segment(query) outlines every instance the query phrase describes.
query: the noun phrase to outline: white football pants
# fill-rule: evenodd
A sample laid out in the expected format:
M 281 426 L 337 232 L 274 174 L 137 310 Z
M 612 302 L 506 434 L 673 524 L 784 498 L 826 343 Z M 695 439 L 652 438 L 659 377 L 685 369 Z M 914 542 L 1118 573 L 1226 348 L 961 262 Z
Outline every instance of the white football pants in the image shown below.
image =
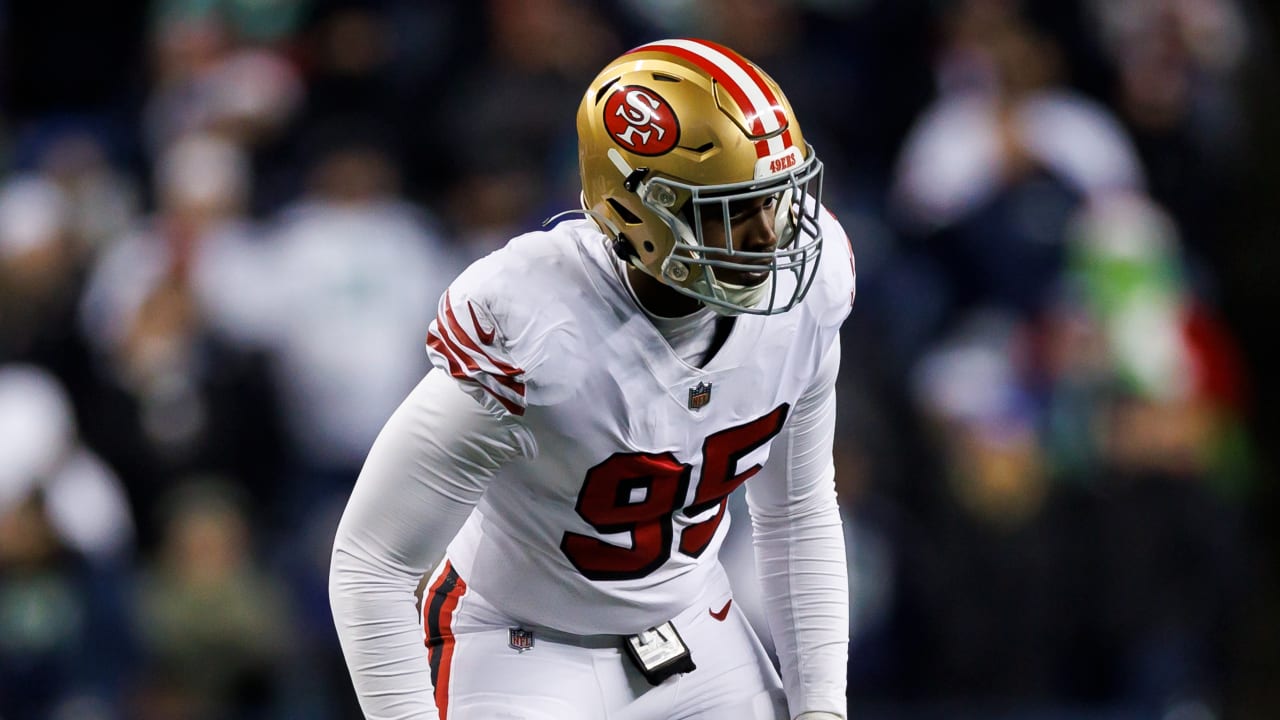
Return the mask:
M 423 625 L 438 710 L 443 720 L 787 720 L 785 697 L 777 674 L 760 643 L 726 587 L 711 589 L 671 621 L 691 651 L 696 671 L 670 677 L 652 687 L 623 651 L 621 636 L 573 636 L 543 628 L 524 626 L 533 633 L 532 646 L 522 651 L 513 648 L 513 629 L 519 626 L 470 589 L 447 561 L 430 578 L 423 599 Z

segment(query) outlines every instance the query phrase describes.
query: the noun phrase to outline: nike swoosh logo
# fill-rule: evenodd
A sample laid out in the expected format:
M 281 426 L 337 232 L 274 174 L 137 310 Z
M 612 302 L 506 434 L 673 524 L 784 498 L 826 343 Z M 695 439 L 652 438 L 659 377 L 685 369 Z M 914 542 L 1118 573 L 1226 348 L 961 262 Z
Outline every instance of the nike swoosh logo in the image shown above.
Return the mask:
M 718 611 L 709 610 L 709 614 L 716 620 L 722 622 L 726 619 L 729 610 L 732 602 L 732 598 Z
M 495 337 L 496 332 L 496 328 L 485 332 L 470 301 L 468 301 L 468 309 L 479 339 L 482 343 L 487 345 L 492 343 Z

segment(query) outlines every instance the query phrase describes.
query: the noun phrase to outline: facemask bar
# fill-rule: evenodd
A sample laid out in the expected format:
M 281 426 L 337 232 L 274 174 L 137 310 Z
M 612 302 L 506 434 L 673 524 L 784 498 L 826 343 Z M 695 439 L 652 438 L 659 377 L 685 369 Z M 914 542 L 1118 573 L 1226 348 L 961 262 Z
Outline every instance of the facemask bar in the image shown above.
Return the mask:
M 695 297 L 723 314 L 777 314 L 791 309 L 805 297 L 815 277 L 823 243 L 818 218 L 822 189 L 823 166 L 809 147 L 809 159 L 790 172 L 762 180 L 714 186 L 699 186 L 657 176 L 641 184 L 637 191 L 643 203 L 666 221 L 676 239 L 672 253 L 663 261 L 662 270 L 679 292 Z M 733 248 L 731 205 L 771 195 L 777 196 L 774 227 L 778 247 L 772 252 L 737 251 Z M 709 244 L 702 227 L 702 212 L 719 213 L 725 230 L 717 245 Z M 717 278 L 716 270 L 767 274 L 763 281 L 750 285 L 737 285 Z M 691 222 L 671 211 L 677 197 L 688 197 L 685 206 Z M 780 298 L 780 274 L 790 274 L 795 285 Z M 702 277 L 687 287 L 681 285 L 691 271 L 689 266 L 700 266 Z

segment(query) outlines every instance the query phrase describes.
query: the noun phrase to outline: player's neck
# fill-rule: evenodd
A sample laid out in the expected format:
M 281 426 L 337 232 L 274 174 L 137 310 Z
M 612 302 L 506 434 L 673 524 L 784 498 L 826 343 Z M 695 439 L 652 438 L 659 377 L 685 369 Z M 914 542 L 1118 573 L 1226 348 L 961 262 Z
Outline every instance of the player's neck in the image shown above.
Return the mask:
M 630 285 L 637 301 L 651 314 L 660 317 L 680 317 L 689 315 L 702 308 L 702 303 L 694 298 L 681 294 L 639 269 L 628 264 L 625 268 Z

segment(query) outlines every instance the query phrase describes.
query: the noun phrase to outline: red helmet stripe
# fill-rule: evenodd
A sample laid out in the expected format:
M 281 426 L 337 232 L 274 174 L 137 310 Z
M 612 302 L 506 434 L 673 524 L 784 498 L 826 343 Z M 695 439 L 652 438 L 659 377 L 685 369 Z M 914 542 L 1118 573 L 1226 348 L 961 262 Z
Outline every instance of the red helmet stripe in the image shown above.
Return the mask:
M 752 134 L 768 134 L 786 127 L 786 116 L 778 100 L 756 70 L 727 48 L 701 40 L 670 40 L 661 41 L 638 47 L 630 52 L 659 51 L 666 52 L 688 60 L 710 75 L 723 86 L 746 115 Z M 793 144 L 788 129 L 781 136 L 756 142 L 757 156 L 764 157 L 772 152 L 779 152 Z
M 780 126 L 787 127 L 787 122 L 785 112 L 777 97 L 772 92 L 768 84 L 764 81 L 756 67 L 744 60 L 739 54 L 720 44 L 707 40 L 698 39 L 693 41 L 715 49 L 734 62 L 754 81 L 764 95 L 767 102 L 771 105 Z M 783 134 L 784 142 L 787 147 L 793 145 L 788 128 Z

